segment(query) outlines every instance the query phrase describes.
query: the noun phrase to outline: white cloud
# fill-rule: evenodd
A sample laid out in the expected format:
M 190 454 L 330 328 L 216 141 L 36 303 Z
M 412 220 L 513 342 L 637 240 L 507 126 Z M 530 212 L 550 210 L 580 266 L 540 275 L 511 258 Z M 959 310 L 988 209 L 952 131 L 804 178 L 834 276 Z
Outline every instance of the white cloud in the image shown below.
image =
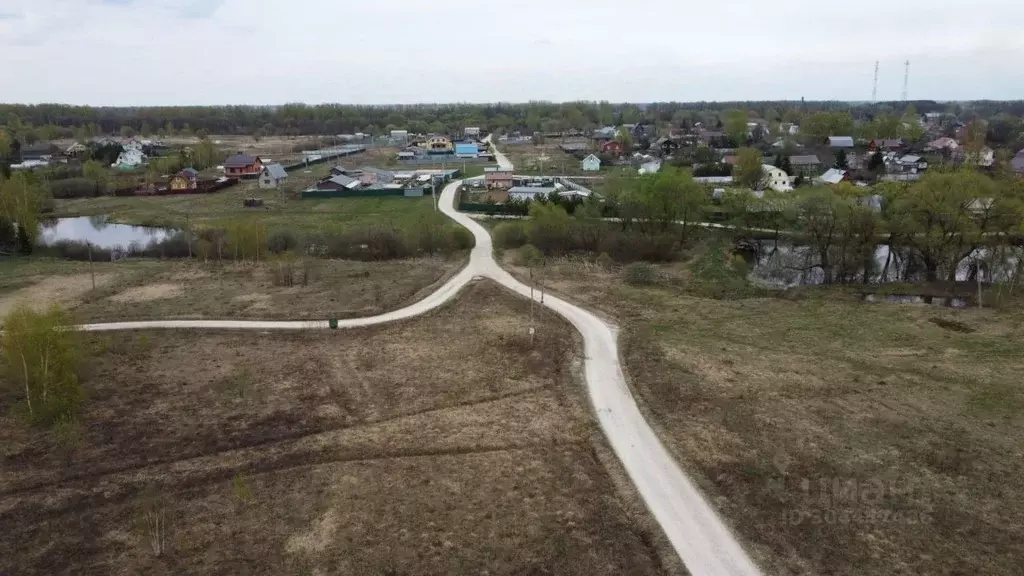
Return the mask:
M 358 2 L 315 0 L 0 0 L 0 49 L 0 69 L 4 69 L 2 99 L 25 102 L 52 101 L 111 105 L 227 103 L 485 101 L 596 99 L 636 101 L 789 98 L 868 99 L 875 59 L 881 61 L 879 97 L 897 99 L 902 88 L 903 60 L 911 59 L 910 95 L 914 98 L 1019 98 L 1024 91 L 1024 77 L 1019 66 L 1024 50 L 1019 22 L 1024 21 L 1024 4 L 1010 0 L 976 0 L 968 10 L 951 10 L 923 0 L 862 0 L 856 4 L 793 0 L 774 4 L 751 0 L 694 5 L 676 0 L 653 0 L 637 5 L 614 0 L 526 0 L 500 5 L 475 0 Z

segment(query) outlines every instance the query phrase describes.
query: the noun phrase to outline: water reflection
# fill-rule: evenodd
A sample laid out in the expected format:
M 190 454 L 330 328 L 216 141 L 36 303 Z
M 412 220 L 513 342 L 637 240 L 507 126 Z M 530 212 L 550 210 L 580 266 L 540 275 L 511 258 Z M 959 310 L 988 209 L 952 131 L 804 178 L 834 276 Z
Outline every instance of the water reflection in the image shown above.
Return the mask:
M 742 244 L 748 263 L 752 265 L 751 280 L 762 285 L 786 288 L 801 285 L 816 285 L 825 283 L 825 272 L 820 265 L 821 257 L 812 247 L 784 242 L 749 240 Z M 832 254 L 834 283 L 858 283 L 875 284 L 897 282 L 925 282 L 926 273 L 922 264 L 905 251 L 891 251 L 887 244 L 878 244 L 874 251 L 854 264 L 841 262 Z M 1017 272 L 1022 257 L 1021 248 L 1013 248 L 996 252 L 1000 257 L 994 258 L 990 248 L 978 248 L 958 262 L 954 273 L 955 281 L 963 282 L 979 280 L 984 283 L 1009 282 Z M 940 280 L 947 280 L 949 272 L 940 268 L 937 275 Z
M 40 240 L 42 244 L 49 246 L 61 241 L 70 241 L 89 242 L 100 248 L 126 248 L 132 244 L 144 246 L 152 242 L 162 241 L 174 235 L 176 231 L 172 229 L 110 223 L 108 216 L 89 216 L 87 217 L 61 218 L 43 223 L 40 234 Z
M 862 297 L 865 302 L 876 303 L 883 301 L 890 303 L 911 304 L 924 304 L 956 308 L 966 308 L 969 302 L 963 298 L 950 298 L 926 296 L 895 294 L 880 296 L 873 294 L 866 294 Z

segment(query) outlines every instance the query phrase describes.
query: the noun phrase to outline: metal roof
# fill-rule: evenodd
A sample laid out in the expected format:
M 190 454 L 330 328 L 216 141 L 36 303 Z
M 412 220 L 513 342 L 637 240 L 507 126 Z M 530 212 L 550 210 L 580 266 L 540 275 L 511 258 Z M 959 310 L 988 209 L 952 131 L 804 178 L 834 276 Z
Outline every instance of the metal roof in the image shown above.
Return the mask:
M 358 180 L 344 175 L 338 175 L 330 178 L 327 180 L 343 187 L 349 188 L 360 183 Z
M 829 136 L 829 147 L 850 148 L 854 147 L 854 141 L 853 137 L 849 136 Z
M 508 190 L 509 194 L 517 193 L 522 194 L 530 194 L 534 195 L 539 194 L 548 194 L 556 192 L 556 187 L 542 187 L 520 186 L 516 186 Z
M 791 156 L 790 159 L 791 164 L 795 166 L 808 166 L 820 164 L 820 160 L 818 159 L 816 155 L 800 155 L 796 156 Z
M 275 179 L 284 179 L 288 177 L 287 173 L 282 165 L 278 163 L 274 163 L 265 166 L 265 171 L 268 171 L 270 176 Z
M 843 180 L 846 174 L 846 170 L 831 168 L 819 177 L 819 180 L 828 184 L 837 184 Z
M 237 154 L 227 158 L 224 162 L 224 166 L 228 168 L 237 168 L 250 166 L 258 160 L 259 157 L 241 154 Z

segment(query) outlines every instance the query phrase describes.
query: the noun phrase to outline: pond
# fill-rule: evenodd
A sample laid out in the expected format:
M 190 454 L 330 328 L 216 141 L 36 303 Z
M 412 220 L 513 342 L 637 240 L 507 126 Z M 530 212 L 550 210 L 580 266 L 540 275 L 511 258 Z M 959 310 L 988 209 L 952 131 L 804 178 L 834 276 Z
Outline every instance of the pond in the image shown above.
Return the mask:
M 40 240 L 43 245 L 50 246 L 61 241 L 88 242 L 97 247 L 109 249 L 118 248 L 127 248 L 134 244 L 144 247 L 152 242 L 160 242 L 174 235 L 177 231 L 173 229 L 110 223 L 107 216 L 90 216 L 86 217 L 60 218 L 44 222 L 41 228 Z
M 749 239 L 742 243 L 751 272 L 750 279 L 759 284 L 774 287 L 788 288 L 794 286 L 823 284 L 825 276 L 824 271 L 816 265 L 820 261 L 817 254 L 809 246 L 790 243 Z M 1022 254 L 1019 248 L 1001 252 L 1002 258 L 993 258 L 988 249 L 980 248 L 958 262 L 954 275 L 956 282 L 973 282 L 976 278 L 975 270 L 980 268 L 981 283 L 1010 281 L 1018 272 Z M 867 275 L 869 283 L 921 282 L 925 280 L 923 267 L 907 254 L 892 250 L 885 244 L 877 244 L 871 259 L 871 267 Z M 854 266 L 846 283 L 862 283 L 864 279 L 864 266 Z M 947 271 L 939 269 L 939 279 L 948 278 Z

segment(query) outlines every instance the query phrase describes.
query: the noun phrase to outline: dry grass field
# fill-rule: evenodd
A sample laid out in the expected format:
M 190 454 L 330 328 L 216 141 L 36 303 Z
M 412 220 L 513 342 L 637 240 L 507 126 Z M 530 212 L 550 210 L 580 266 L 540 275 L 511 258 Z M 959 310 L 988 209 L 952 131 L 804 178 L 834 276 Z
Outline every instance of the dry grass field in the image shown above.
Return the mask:
M 606 313 L 622 326 L 623 354 L 630 384 L 668 447 L 691 473 L 769 573 L 854 575 L 949 574 L 1016 575 L 1024 563 L 1024 391 L 1020 376 L 1024 369 L 1024 313 L 1017 302 L 998 310 L 956 310 L 934 306 L 862 302 L 858 292 L 816 288 L 774 297 L 715 299 L 696 296 L 694 272 L 688 263 L 661 266 L 653 286 L 627 286 L 621 272 L 575 261 L 555 260 L 539 273 L 552 291 Z
M 279 286 L 274 283 L 274 264 L 230 263 L 223 264 L 165 260 L 142 260 L 95 264 L 97 289 L 93 290 L 88 263 L 36 259 L 3 263 L 0 268 L 5 273 L 0 279 L 0 318 L 18 302 L 25 301 L 37 307 L 57 303 L 70 310 L 80 322 L 155 319 L 320 319 L 370 316 L 401 307 L 421 299 L 465 265 L 464 256 L 450 258 L 430 257 L 380 262 L 310 259 L 310 277 L 307 285 Z M 297 283 L 301 272 L 294 273 Z
M 427 316 L 402 323 L 352 331 L 306 333 L 152 332 L 82 334 L 91 358 L 83 377 L 86 398 L 79 426 L 56 433 L 26 429 L 7 408 L 13 392 L 0 396 L 0 574 L 523 574 L 665 574 L 654 545 L 660 537 L 619 476 L 597 430 L 576 371 L 581 358 L 571 327 L 541 312 L 535 344 L 527 336 L 529 304 L 486 282 L 471 284 L 458 301 Z

